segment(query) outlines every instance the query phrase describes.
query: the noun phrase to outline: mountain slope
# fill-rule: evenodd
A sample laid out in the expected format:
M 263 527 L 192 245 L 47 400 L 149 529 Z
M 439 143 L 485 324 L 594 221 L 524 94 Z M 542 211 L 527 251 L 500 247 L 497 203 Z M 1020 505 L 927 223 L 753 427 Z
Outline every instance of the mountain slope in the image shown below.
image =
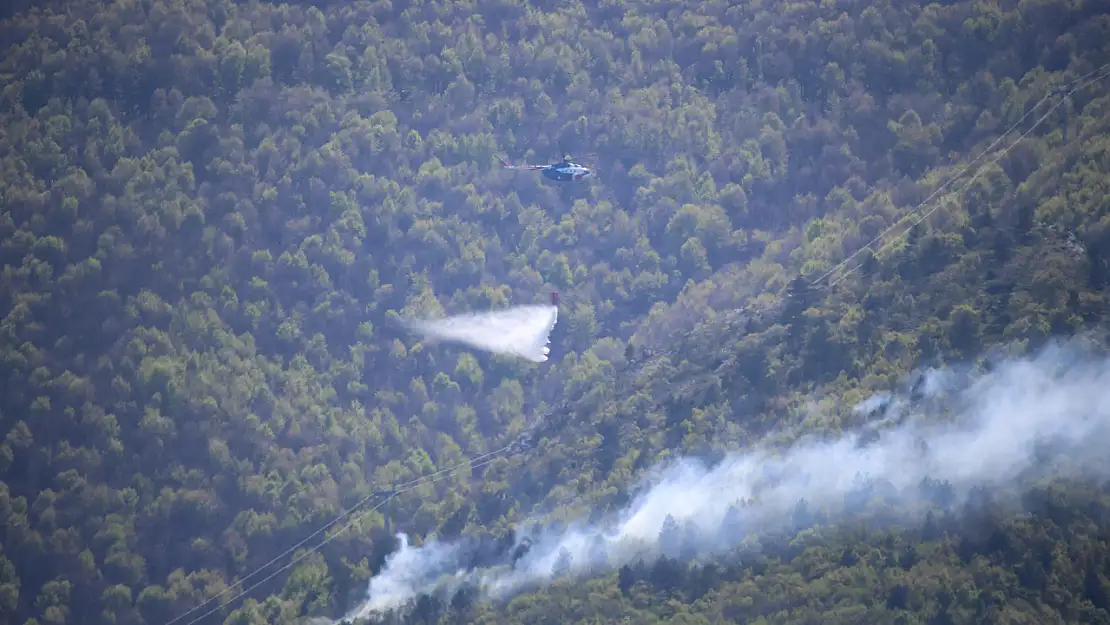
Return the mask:
M 402 531 L 413 536 L 500 535 L 531 513 L 562 516 L 620 505 L 631 478 L 663 456 L 743 444 L 770 432 L 812 428 L 795 407 L 815 392 L 852 403 L 930 358 L 974 355 L 1003 339 L 1036 341 L 1097 321 L 1105 306 L 1106 84 L 1077 91 L 1054 124 L 1043 126 L 896 249 L 824 294 L 786 295 L 798 270 L 814 279 L 896 220 L 1048 93 L 1107 61 L 1107 10 L 1100 3 L 1056 2 L 913 4 L 541 3 L 445 4 L 286 4 L 156 0 L 110 4 L 77 1 L 26 9 L 1 21 L 0 250 L 4 389 L 0 397 L 0 620 L 50 622 L 166 623 L 274 558 L 365 496 L 508 445 L 546 412 L 535 450 L 404 493 L 294 569 L 251 591 L 266 609 L 244 608 L 238 622 L 288 622 L 300 615 L 337 615 L 356 602 Z M 489 308 L 539 301 L 556 288 L 564 301 L 548 364 L 535 366 L 418 342 L 392 328 L 392 315 Z M 497 169 L 495 156 L 546 163 L 564 148 L 600 170 L 599 184 L 558 186 Z M 713 324 L 721 310 L 759 310 L 750 328 Z

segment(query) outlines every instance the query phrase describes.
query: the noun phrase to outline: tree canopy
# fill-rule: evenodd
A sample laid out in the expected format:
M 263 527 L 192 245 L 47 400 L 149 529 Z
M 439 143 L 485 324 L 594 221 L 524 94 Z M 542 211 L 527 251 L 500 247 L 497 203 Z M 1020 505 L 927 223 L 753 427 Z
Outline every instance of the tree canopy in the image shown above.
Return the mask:
M 339 617 L 359 600 L 403 532 L 417 545 L 427 537 L 506 536 L 533 514 L 563 520 L 620 507 L 635 477 L 669 455 L 722 452 L 783 431 L 848 429 L 850 417 L 835 412 L 816 425 L 797 406 L 811 397 L 860 397 L 889 386 L 920 363 L 967 361 L 1002 343 L 1025 348 L 1102 323 L 1110 280 L 1110 80 L 1066 88 L 1110 61 L 1110 6 L 1076 0 L 637 2 L 278 2 L 214 0 L 18 2 L 0 12 L 0 540 L 0 623 L 163 625 L 257 570 L 364 498 L 535 435 L 535 447 L 400 493 L 320 550 L 207 619 L 247 625 Z M 1098 484 L 1041 484 L 1030 517 L 997 519 L 958 510 L 923 519 L 923 529 L 835 533 L 810 544 L 789 535 L 759 557 L 695 564 L 671 556 L 528 592 L 509 604 L 423 598 L 404 618 L 413 623 L 682 622 L 1110 623 L 1109 494 Z M 396 327 L 395 318 L 543 302 L 549 289 L 563 294 L 549 362 L 536 365 L 419 341 Z M 531 173 L 503 171 L 496 159 L 550 163 L 565 150 L 598 171 L 597 182 L 557 185 Z M 969 163 L 972 170 L 896 231 L 815 288 L 810 283 L 892 226 Z M 1000 147 L 1031 131 L 1000 158 L 976 160 L 1019 120 Z

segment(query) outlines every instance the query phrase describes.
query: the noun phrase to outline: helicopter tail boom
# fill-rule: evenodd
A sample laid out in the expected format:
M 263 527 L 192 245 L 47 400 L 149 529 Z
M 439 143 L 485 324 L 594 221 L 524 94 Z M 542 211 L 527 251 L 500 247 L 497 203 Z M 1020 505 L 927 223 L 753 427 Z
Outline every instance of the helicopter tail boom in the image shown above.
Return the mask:
M 517 170 L 540 170 L 544 169 L 544 166 L 538 165 L 530 165 L 526 164 L 522 165 L 514 165 L 505 160 L 498 157 L 498 159 L 504 169 Z

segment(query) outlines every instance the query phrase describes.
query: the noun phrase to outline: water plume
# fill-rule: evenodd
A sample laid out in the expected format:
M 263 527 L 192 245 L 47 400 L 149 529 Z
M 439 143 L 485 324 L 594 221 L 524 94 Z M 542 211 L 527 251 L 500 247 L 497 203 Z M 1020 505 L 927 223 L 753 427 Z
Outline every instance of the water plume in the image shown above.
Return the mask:
M 490 312 L 462 314 L 438 319 L 406 320 L 404 325 L 432 340 L 452 341 L 490 352 L 523 358 L 536 363 L 547 361 L 549 352 L 549 336 L 557 321 L 558 313 L 557 306 L 524 305 Z
M 716 556 L 763 536 L 795 532 L 802 528 L 864 518 L 873 524 L 918 523 L 927 509 L 958 506 L 976 489 L 1015 494 L 1023 480 L 1049 476 L 1104 480 L 1110 477 L 1110 461 L 1101 450 L 1110 431 L 1110 358 L 1083 349 L 1080 340 L 1051 345 L 1031 356 L 988 363 L 989 367 L 934 369 L 915 374 L 908 385 L 863 401 L 856 411 L 871 413 L 863 430 L 833 438 L 814 436 L 781 449 L 759 443 L 714 465 L 683 457 L 649 471 L 629 506 L 597 524 L 584 520 L 550 531 L 533 521 L 537 528 L 520 539 L 512 556 L 482 568 L 467 562 L 460 544 L 430 540 L 418 549 L 404 544 L 369 583 L 369 599 L 349 616 L 358 617 L 402 607 L 419 595 L 476 587 L 488 598 L 504 598 L 563 576 L 582 576 L 657 555 Z

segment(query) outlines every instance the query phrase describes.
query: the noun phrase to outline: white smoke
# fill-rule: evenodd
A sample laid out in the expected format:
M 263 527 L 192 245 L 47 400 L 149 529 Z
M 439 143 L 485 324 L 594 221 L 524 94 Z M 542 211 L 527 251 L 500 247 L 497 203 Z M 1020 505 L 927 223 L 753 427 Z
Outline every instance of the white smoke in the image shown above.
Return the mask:
M 868 495 L 896 501 L 906 520 L 931 504 L 923 484 L 948 481 L 953 505 L 976 486 L 1006 491 L 1016 486 L 1023 473 L 1045 470 L 1042 452 L 1049 445 L 1062 452 L 1049 473 L 1103 479 L 1110 477 L 1110 459 L 1100 450 L 1110 430 L 1110 358 L 1092 356 L 1073 342 L 1049 347 L 1032 356 L 995 364 L 988 373 L 937 369 L 918 376 L 911 392 L 874 401 L 866 400 L 857 409 L 884 410 L 882 434 L 867 440 L 856 433 L 833 440 L 809 440 L 780 451 L 759 445 L 747 451 L 734 453 L 712 468 L 697 460 L 681 459 L 653 471 L 632 503 L 605 524 L 579 522 L 560 532 L 532 534 L 533 547 L 511 568 L 507 565 L 468 572 L 460 567 L 455 545 L 432 541 L 415 550 L 404 543 L 369 584 L 369 600 L 347 618 L 400 607 L 420 594 L 474 583 L 490 598 L 503 598 L 561 575 L 586 574 L 675 550 L 675 537 L 701 555 L 720 554 L 766 532 L 790 530 L 800 500 L 830 521 L 859 513 L 858 494 L 870 481 L 882 487 Z
M 555 305 L 544 306 L 519 306 L 491 312 L 463 314 L 439 319 L 409 320 L 405 322 L 409 328 L 434 340 L 454 341 L 491 352 L 520 357 L 537 363 L 547 361 L 549 336 L 557 321 L 558 309 Z
M 394 608 L 413 596 L 413 588 L 425 588 L 431 590 L 437 587 L 442 588 L 449 583 L 456 559 L 454 546 L 431 540 L 420 548 L 411 548 L 407 536 L 399 534 L 399 549 L 388 557 L 387 566 L 393 571 L 392 575 L 375 578 L 374 585 L 375 591 L 370 598 L 344 618 L 347 619 L 367 618 L 372 613 Z

